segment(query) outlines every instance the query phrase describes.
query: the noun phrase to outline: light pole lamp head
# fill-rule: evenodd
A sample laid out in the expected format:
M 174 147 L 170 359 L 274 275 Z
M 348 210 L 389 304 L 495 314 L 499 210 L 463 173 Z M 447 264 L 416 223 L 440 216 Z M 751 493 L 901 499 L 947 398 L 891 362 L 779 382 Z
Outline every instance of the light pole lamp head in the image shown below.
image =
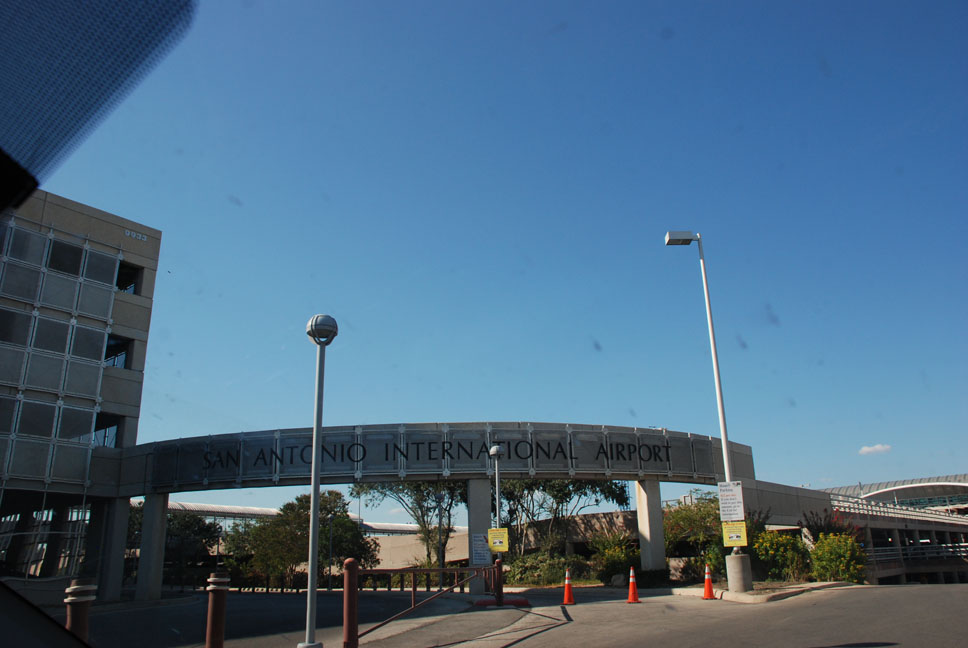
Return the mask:
M 496 444 L 489 447 L 489 455 L 492 457 L 499 458 L 504 455 L 504 448 L 500 445 Z
M 336 320 L 329 315 L 317 314 L 311 318 L 307 324 L 307 335 L 312 339 L 315 344 L 323 346 L 328 346 L 338 334 L 338 326 Z
M 697 235 L 690 231 L 667 231 L 665 238 L 665 245 L 688 245 L 692 242 L 698 240 L 698 235 Z

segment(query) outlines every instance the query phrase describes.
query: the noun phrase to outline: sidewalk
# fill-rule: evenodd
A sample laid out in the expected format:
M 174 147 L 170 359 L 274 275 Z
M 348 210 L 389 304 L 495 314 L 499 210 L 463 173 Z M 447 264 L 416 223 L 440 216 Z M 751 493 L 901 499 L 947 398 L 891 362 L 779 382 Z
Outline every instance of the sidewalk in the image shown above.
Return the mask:
M 805 592 L 822 590 L 832 588 L 857 587 L 866 587 L 845 582 L 815 582 L 813 583 L 800 583 L 741 593 L 733 592 L 713 587 L 713 594 L 716 599 L 744 603 L 765 603 L 784 599 L 801 594 Z M 704 592 L 702 584 L 696 586 L 672 588 L 672 594 L 682 596 L 702 597 Z

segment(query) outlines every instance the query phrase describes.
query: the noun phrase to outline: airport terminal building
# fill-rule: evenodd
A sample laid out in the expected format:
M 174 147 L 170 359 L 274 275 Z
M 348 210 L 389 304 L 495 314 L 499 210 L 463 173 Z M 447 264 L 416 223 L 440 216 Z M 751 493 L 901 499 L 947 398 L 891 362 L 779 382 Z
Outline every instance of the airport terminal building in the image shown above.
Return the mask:
M 160 231 L 40 190 L 15 211 L 5 211 L 0 218 L 0 576 L 27 578 L 90 575 L 109 588 L 120 587 L 129 499 L 117 497 L 115 475 L 122 448 L 136 445 L 145 359 L 161 235 Z M 101 591 L 112 599 L 118 593 Z

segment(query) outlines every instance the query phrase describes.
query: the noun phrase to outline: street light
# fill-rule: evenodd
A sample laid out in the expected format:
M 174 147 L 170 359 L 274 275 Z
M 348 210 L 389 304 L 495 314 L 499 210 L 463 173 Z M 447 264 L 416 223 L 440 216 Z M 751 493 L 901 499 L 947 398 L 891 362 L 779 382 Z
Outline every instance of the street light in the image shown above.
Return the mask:
M 496 444 L 489 447 L 489 454 L 494 460 L 495 486 L 496 518 L 495 528 L 500 528 L 500 511 L 501 513 L 500 496 L 499 469 L 499 459 L 504 453 L 504 448 L 501 446 Z
M 708 285 L 701 235 L 687 231 L 668 231 L 665 236 L 665 245 L 688 245 L 695 240 L 698 246 L 708 324 L 717 400 L 724 465 L 725 481 L 732 482 L 732 469 L 729 451 L 724 405 L 716 344 Z M 752 578 L 748 554 L 741 554 L 739 547 L 733 547 L 732 555 L 726 557 L 727 579 L 731 592 L 743 592 L 752 590 Z
M 305 642 L 300 642 L 296 648 L 322 648 L 322 643 L 315 641 L 316 610 L 318 575 L 319 509 L 320 487 L 321 435 L 325 357 L 325 350 L 339 332 L 336 320 L 329 315 L 316 315 L 307 323 L 307 334 L 318 347 L 313 434 L 313 449 L 311 485 L 311 513 L 309 547 L 309 579 L 307 595 L 307 614 Z
M 725 481 L 732 482 L 732 472 L 729 452 L 725 414 L 718 359 L 706 270 L 701 237 L 699 233 L 694 234 L 688 231 L 668 231 L 665 236 L 665 245 L 689 245 L 693 240 L 698 243 L 699 254 L 708 324 L 715 383 L 724 463 Z

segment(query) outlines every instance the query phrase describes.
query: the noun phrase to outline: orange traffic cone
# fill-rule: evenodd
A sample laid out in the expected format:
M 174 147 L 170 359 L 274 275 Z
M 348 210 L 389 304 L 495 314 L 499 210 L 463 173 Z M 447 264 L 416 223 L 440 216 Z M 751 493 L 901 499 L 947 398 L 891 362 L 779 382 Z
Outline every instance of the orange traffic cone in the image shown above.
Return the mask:
M 570 569 L 566 569 L 565 581 L 564 590 L 564 596 L 563 605 L 574 605 L 575 603 L 571 584 L 570 575 Z
M 630 567 L 629 595 L 627 603 L 640 603 L 637 591 L 637 587 L 635 577 L 635 572 L 634 567 Z
M 703 600 L 710 600 L 716 598 L 714 594 L 712 584 L 711 571 L 708 563 L 705 567 L 705 578 Z

